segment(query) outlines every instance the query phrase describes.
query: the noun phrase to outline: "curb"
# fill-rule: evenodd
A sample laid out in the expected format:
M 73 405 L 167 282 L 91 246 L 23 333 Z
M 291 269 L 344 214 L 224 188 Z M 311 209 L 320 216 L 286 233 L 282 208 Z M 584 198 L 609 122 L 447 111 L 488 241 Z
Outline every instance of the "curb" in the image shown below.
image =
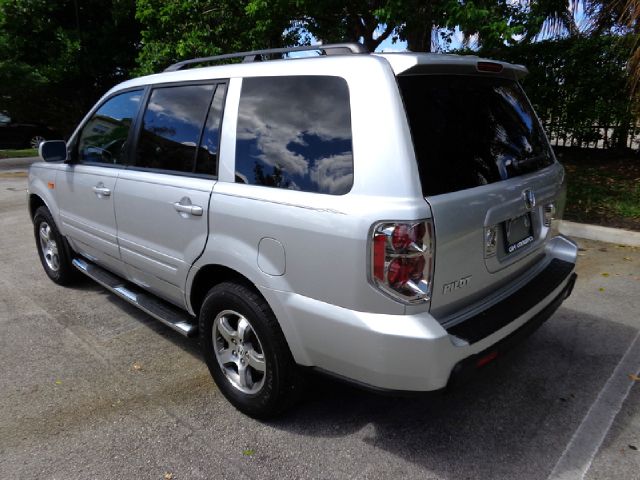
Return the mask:
M 577 223 L 564 220 L 560 222 L 559 229 L 560 233 L 570 236 L 616 244 L 640 247 L 640 232 L 594 225 Z

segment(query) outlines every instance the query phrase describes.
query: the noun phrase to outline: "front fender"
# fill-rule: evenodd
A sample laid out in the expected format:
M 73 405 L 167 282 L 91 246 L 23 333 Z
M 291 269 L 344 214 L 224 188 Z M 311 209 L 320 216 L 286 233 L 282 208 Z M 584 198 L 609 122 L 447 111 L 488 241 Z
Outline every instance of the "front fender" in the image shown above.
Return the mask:
M 32 206 L 31 198 L 35 195 L 41 200 L 50 212 L 59 231 L 64 235 L 63 227 L 60 218 L 56 195 L 56 182 L 58 169 L 51 165 L 44 163 L 36 163 L 30 166 L 28 177 L 28 197 L 29 201 L 28 206 L 31 219 L 36 212 L 32 210 Z

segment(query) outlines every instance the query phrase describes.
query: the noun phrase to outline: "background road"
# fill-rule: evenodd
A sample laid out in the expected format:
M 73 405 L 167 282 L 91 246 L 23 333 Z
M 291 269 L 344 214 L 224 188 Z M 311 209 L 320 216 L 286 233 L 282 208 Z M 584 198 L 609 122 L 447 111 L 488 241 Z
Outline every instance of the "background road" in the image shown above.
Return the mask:
M 283 418 L 262 424 L 238 413 L 220 395 L 199 355 L 197 341 L 186 339 L 87 280 L 71 288 L 60 288 L 48 280 L 38 261 L 26 204 L 24 172 L 0 172 L 0 473 L 10 479 L 162 478 L 170 473 L 173 479 L 228 478 L 288 478 L 545 479 L 549 478 L 640 479 L 640 387 L 629 375 L 639 373 L 640 250 L 581 240 L 578 283 L 572 296 L 544 326 L 516 350 L 483 370 L 467 385 L 454 392 L 432 398 L 390 398 L 370 394 L 319 378 L 314 380 L 301 405 Z

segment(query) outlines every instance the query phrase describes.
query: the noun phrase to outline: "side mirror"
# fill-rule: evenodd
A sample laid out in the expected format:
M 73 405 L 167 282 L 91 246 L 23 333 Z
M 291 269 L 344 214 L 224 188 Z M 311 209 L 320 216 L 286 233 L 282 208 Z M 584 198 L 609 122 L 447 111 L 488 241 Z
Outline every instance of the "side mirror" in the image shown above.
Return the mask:
M 52 140 L 50 141 L 46 141 L 41 143 L 39 147 L 39 156 L 46 162 L 52 162 L 67 161 L 67 149 L 66 142 L 59 140 Z

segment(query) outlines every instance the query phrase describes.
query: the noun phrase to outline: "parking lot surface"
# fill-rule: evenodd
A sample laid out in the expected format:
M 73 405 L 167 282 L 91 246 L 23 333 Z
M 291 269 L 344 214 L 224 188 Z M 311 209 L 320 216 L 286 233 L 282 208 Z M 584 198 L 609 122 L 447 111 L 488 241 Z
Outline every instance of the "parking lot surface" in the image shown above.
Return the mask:
M 549 321 L 518 348 L 481 371 L 471 382 L 455 391 L 432 397 L 398 398 L 378 396 L 320 378 L 313 378 L 301 404 L 282 418 L 261 423 L 236 412 L 218 392 L 199 354 L 197 340 L 185 339 L 87 279 L 68 289 L 49 282 L 38 260 L 26 206 L 26 175 L 18 171 L 0 173 L 0 474 L 10 479 L 143 479 L 270 478 L 375 479 L 545 479 L 549 478 L 640 479 L 640 340 L 640 249 L 580 240 L 579 279 L 573 294 Z

